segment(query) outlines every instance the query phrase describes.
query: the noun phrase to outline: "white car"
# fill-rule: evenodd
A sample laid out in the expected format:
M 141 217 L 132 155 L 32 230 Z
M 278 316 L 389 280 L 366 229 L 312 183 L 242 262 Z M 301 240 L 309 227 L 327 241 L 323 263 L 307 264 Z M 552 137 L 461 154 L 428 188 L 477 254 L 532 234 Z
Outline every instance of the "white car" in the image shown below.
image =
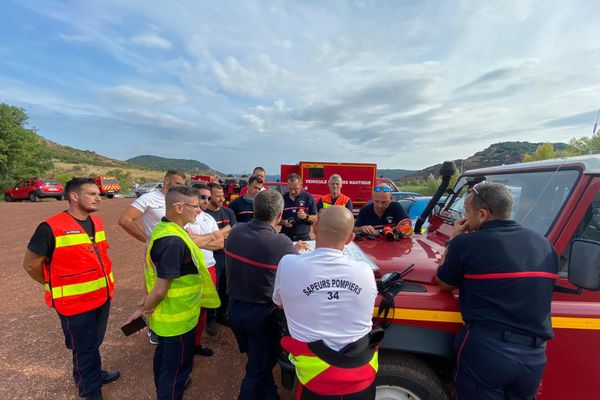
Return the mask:
M 163 186 L 163 182 L 149 182 L 139 186 L 135 191 L 136 196 L 139 197 L 144 194 L 147 193 L 158 190 L 161 190 Z

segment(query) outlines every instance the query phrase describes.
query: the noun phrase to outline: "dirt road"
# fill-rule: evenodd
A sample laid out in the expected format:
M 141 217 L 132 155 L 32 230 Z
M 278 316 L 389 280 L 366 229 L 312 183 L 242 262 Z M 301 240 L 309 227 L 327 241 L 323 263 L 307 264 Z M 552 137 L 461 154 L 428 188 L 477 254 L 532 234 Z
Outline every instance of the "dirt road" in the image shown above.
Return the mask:
M 3 334 L 0 341 L 0 399 L 78 399 L 71 375 L 71 354 L 65 347 L 58 317 L 54 311 L 44 304 L 42 286 L 29 278 L 21 266 L 26 245 L 37 225 L 46 218 L 66 208 L 66 201 L 0 203 L 0 330 Z M 133 311 L 143 294 L 143 244 L 129 237 L 117 224 L 117 218 L 132 199 L 103 200 L 99 214 L 104 218 L 116 282 L 116 289 L 105 340 L 101 350 L 104 368 L 118 368 L 122 375 L 119 380 L 103 388 L 104 397 L 109 400 L 155 399 L 152 372 L 153 346 L 149 344 L 145 335 L 138 334 L 127 338 L 122 335 L 119 328 Z M 186 399 L 236 399 L 245 364 L 245 356 L 238 352 L 235 340 L 230 330 L 219 325 L 219 334 L 213 338 L 206 336 L 205 344 L 214 349 L 215 355 L 209 358 L 196 357 L 192 374 L 192 386 L 186 393 Z M 293 399 L 292 393 L 280 388 L 282 399 Z M 278 366 L 275 380 L 279 382 Z

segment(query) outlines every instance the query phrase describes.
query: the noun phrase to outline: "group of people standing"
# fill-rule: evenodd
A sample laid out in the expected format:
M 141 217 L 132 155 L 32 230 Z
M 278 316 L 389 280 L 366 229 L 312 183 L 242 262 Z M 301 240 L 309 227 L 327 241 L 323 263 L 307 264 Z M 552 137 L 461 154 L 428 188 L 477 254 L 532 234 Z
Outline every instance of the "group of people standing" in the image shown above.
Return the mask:
M 287 180 L 287 194 L 263 189 L 264 169 L 257 167 L 243 196 L 223 208 L 223 188 L 215 183 L 192 188 L 185 185 L 185 174 L 169 169 L 162 190 L 141 196 L 125 210 L 118 221 L 125 231 L 146 245 L 144 274 L 147 294 L 127 322 L 143 317 L 148 321 L 150 342 L 157 345 L 152 363 L 157 399 L 181 399 L 190 382 L 194 354 L 212 357 L 213 351 L 202 344 L 202 332 L 215 333 L 217 320 L 231 327 L 240 351 L 248 356 L 238 400 L 279 400 L 272 372 L 280 345 L 289 352 L 298 380 L 297 399 L 374 399 L 378 336 L 373 335 L 371 317 L 377 291 L 373 273 L 368 264 L 347 258 L 342 249 L 359 234 L 376 235 L 383 226 L 399 227 L 410 223 L 403 208 L 391 199 L 391 190 L 384 185 L 375 187 L 372 202 L 362 208 L 355 222 L 350 199 L 341 193 L 342 178 L 335 174 L 329 181 L 331 192 L 317 203 L 312 195 L 302 190 L 302 178 L 292 173 Z M 492 398 L 532 399 L 545 365 L 545 342 L 552 337 L 549 315 L 552 284 L 557 268 L 557 258 L 548 242 L 508 220 L 512 201 L 506 187 L 491 183 L 470 193 L 465 201 L 466 217 L 456 222 L 446 256 L 437 273 L 437 282 L 445 290 L 461 289 L 461 311 L 466 324 L 457 337 L 457 351 L 461 361 L 456 378 L 460 399 L 476 399 L 484 393 Z M 119 378 L 119 371 L 102 370 L 99 348 L 103 340 L 115 285 L 103 221 L 94 215 L 100 203 L 100 192 L 92 179 L 75 178 L 67 183 L 65 193 L 70 207 L 39 225 L 28 246 L 23 266 L 34 280 L 44 285 L 46 303 L 58 312 L 67 347 L 73 353 L 73 377 L 81 398 L 102 400 L 102 386 Z M 520 244 L 521 251 L 514 254 L 505 252 L 507 241 Z M 282 309 L 290 335 L 281 338 Z M 491 246 L 496 248 L 495 262 L 484 261 Z M 315 250 L 309 253 L 305 240 L 315 237 Z M 513 301 L 511 293 L 518 293 L 519 301 Z M 507 337 L 493 332 L 512 332 Z M 520 257 L 527 256 L 525 266 Z

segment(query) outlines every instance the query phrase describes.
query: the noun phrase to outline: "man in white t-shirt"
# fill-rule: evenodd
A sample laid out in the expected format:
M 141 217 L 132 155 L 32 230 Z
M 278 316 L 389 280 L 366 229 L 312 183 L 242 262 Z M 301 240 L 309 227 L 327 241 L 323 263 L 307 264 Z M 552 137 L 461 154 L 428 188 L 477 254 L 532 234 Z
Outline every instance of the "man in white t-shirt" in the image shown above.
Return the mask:
M 162 190 L 158 191 L 154 191 L 144 194 L 135 200 L 120 216 L 118 223 L 127 233 L 138 240 L 147 244 L 153 228 L 160 222 L 161 218 L 165 216 L 166 209 L 165 198 L 166 194 L 171 186 L 180 185 L 185 185 L 186 174 L 176 170 L 168 170 L 164 178 Z M 149 342 L 154 345 L 158 345 L 158 337 L 148 328 Z M 141 225 L 138 221 L 141 221 Z
M 205 212 L 211 199 L 211 190 L 206 184 L 199 184 L 195 192 L 198 197 L 200 209 L 197 214 L 195 222 L 188 224 L 185 228 L 194 242 L 199 246 L 203 255 L 206 266 L 216 287 L 216 270 L 215 266 L 216 262 L 212 251 L 223 249 L 224 245 L 224 236 L 220 231 L 214 218 L 209 213 Z M 207 313 L 207 309 L 203 308 L 201 312 L 196 330 L 194 352 L 196 354 L 208 357 L 213 355 L 212 349 L 202 345 L 201 340 L 203 331 L 206 324 Z
M 119 219 L 118 223 L 128 234 L 142 242 L 146 243 L 154 226 L 165 216 L 165 196 L 171 186 L 180 185 L 185 185 L 186 174 L 176 170 L 168 170 L 164 178 L 163 186 L 160 191 L 153 191 L 145 194 L 136 199 L 122 214 Z M 143 227 L 137 222 L 139 219 L 142 223 Z
M 352 260 L 343 254 L 344 246 L 354 239 L 354 219 L 352 213 L 344 206 L 333 206 L 324 210 L 314 226 L 316 237 L 316 248 L 312 253 L 297 255 L 286 255 L 281 259 L 277 271 L 273 294 L 273 302 L 284 309 L 291 337 L 302 344 L 321 341 L 329 348 L 337 352 L 343 352 L 351 345 L 366 337 L 372 329 L 372 316 L 377 290 L 372 268 L 364 262 Z M 375 388 L 370 379 L 374 379 L 376 371 L 369 370 L 362 393 L 343 393 L 333 392 L 326 395 L 358 395 L 343 398 L 374 398 Z M 302 390 L 309 392 L 311 382 L 302 382 Z M 298 376 L 301 377 L 300 364 L 295 363 Z M 311 392 L 313 396 L 325 395 L 324 393 Z

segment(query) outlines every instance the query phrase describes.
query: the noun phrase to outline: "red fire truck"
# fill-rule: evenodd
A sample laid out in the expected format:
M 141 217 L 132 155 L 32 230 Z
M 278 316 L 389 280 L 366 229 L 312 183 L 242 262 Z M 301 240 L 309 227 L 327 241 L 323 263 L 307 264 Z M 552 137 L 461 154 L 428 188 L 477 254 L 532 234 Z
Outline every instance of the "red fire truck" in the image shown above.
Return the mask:
M 324 195 L 329 194 L 328 178 L 334 174 L 339 174 L 342 178 L 342 193 L 350 197 L 355 208 L 359 208 L 364 205 L 371 199 L 372 191 L 376 181 L 376 174 L 377 168 L 376 164 L 350 163 L 318 162 L 312 162 L 302 161 L 295 165 L 281 165 L 281 181 L 285 182 L 289 174 L 296 173 L 300 175 L 303 181 L 304 189 L 312 194 L 317 201 Z
M 380 347 L 380 366 L 377 382 L 377 399 L 427 399 L 446 400 L 452 398 L 451 384 L 454 365 L 453 339 L 462 322 L 458 304 L 458 291 L 448 293 L 441 291 L 434 282 L 435 273 L 442 260 L 454 222 L 464 215 L 464 198 L 469 188 L 481 181 L 501 182 L 510 189 L 514 199 L 512 218 L 522 225 L 547 237 L 560 256 L 561 267 L 552 306 L 552 320 L 555 336 L 547 345 L 548 361 L 538 393 L 539 400 L 600 399 L 600 345 L 600 219 L 600 155 L 585 156 L 493 167 L 465 172 L 450 191 L 448 187 L 453 168 L 446 162 L 442 168 L 442 185 L 415 225 L 429 219 L 429 232 L 390 242 L 380 239 L 355 242 L 379 268 L 375 273 L 377 279 L 389 272 L 402 270 L 414 263 L 413 268 L 404 276 L 404 285 L 396 295 L 388 316 L 389 326 Z M 447 198 L 442 209 L 433 215 L 429 215 L 440 196 L 446 194 Z M 383 299 L 379 297 L 374 312 L 374 320 L 381 321 L 378 312 Z

